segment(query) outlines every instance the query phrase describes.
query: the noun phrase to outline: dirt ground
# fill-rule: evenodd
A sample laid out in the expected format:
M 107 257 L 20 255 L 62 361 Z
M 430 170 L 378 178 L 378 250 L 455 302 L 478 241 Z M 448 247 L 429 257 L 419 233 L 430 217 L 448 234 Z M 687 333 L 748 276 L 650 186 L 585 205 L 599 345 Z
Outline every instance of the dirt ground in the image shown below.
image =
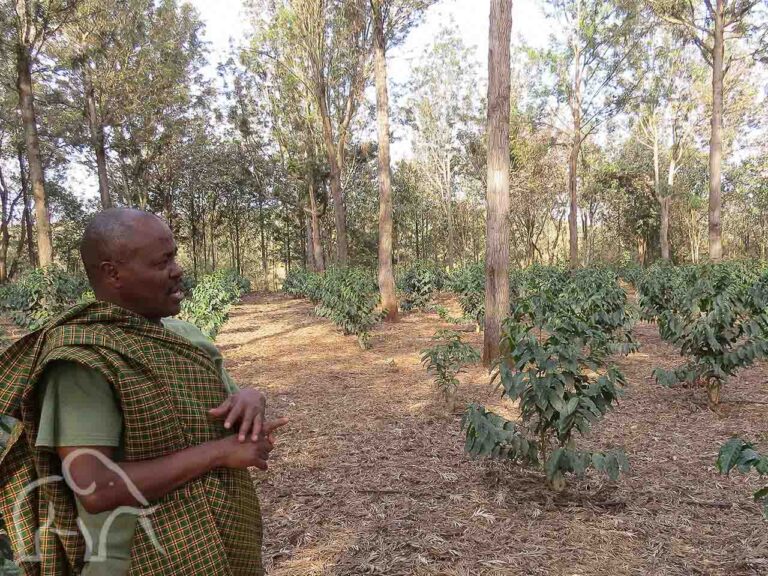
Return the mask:
M 344 337 L 329 321 L 315 317 L 310 303 L 277 295 L 251 295 L 238 305 L 217 341 L 228 360 L 228 368 L 240 385 L 260 387 L 268 394 L 272 415 L 290 416 L 291 423 L 280 436 L 270 472 L 258 473 L 265 525 L 265 562 L 272 576 L 388 574 L 392 575 L 768 575 L 768 526 L 750 495 L 760 484 L 756 475 L 720 477 L 714 466 L 720 444 L 736 433 L 768 446 L 768 365 L 743 372 L 724 387 L 722 408 L 716 414 L 707 408 L 703 391 L 661 388 L 650 377 L 655 365 L 672 366 L 679 360 L 674 350 L 661 341 L 654 326 L 641 323 L 636 329 L 641 351 L 618 361 L 629 382 L 622 404 L 597 425 L 583 446 L 625 448 L 632 470 L 616 484 L 594 474 L 571 484 L 562 495 L 545 489 L 541 474 L 502 463 L 472 460 L 464 454 L 459 414 L 447 411 L 418 358 L 438 327 L 448 327 L 436 315 L 416 313 L 374 331 L 371 350 L 361 352 L 354 337 Z M 476 401 L 513 413 L 515 407 L 498 399 L 483 368 L 475 367 L 462 377 L 461 402 Z M 480 347 L 481 335 L 469 331 L 465 339 Z

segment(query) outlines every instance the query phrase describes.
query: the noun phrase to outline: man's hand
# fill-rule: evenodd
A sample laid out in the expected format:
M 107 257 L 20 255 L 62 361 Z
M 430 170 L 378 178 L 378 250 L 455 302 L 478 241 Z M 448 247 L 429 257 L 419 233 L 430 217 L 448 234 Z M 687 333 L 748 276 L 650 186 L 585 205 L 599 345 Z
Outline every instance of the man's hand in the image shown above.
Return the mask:
M 219 406 L 209 411 L 210 416 L 218 419 L 226 417 L 224 427 L 230 429 L 239 422 L 240 426 L 238 440 L 243 443 L 250 432 L 253 443 L 257 441 L 262 431 L 262 427 L 265 420 L 266 398 L 263 393 L 255 389 L 244 389 L 231 395 Z
M 281 418 L 264 424 L 261 433 L 254 442 L 242 443 L 232 435 L 217 441 L 221 451 L 220 463 L 223 467 L 240 469 L 254 466 L 267 471 L 269 454 L 273 450 L 275 441 L 273 431 L 286 424 L 289 419 Z

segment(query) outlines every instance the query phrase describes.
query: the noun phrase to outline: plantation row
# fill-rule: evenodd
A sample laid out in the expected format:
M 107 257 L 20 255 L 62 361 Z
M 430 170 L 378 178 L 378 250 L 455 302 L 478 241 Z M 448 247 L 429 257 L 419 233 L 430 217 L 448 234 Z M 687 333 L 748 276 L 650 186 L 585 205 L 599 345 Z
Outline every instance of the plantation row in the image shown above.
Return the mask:
M 33 269 L 25 273 L 15 282 L 0 286 L 0 311 L 8 315 L 15 324 L 26 331 L 33 331 L 45 325 L 48 321 L 76 304 L 92 300 L 94 296 L 85 277 L 70 274 L 58 267 L 53 266 L 43 269 Z M 187 297 L 182 304 L 181 318 L 198 326 L 207 335 L 213 339 L 227 318 L 230 305 L 250 290 L 250 281 L 232 271 L 226 270 L 204 276 L 197 282 L 186 280 L 184 287 Z
M 638 318 L 658 324 L 661 337 L 679 348 L 685 363 L 673 372 L 657 368 L 653 373 L 660 384 L 690 383 L 705 386 L 713 406 L 719 401 L 721 387 L 730 375 L 768 355 L 768 277 L 764 267 L 751 262 L 700 266 L 570 270 L 554 267 L 535 266 L 510 272 L 510 311 L 502 332 L 501 355 L 492 372 L 504 396 L 520 403 L 521 421 L 509 421 L 479 405 L 468 406 L 461 423 L 466 432 L 466 449 L 471 455 L 506 459 L 543 469 L 552 488 L 563 489 L 567 474 L 583 475 L 590 467 L 614 479 L 629 466 L 622 450 L 586 451 L 577 448 L 576 436 L 583 435 L 613 407 L 626 380 L 610 358 L 638 350 L 631 330 Z M 283 288 L 290 295 L 310 298 L 316 305 L 316 313 L 334 321 L 347 334 L 356 334 L 363 347 L 369 343 L 371 329 L 381 317 L 375 276 L 362 270 L 331 270 L 322 275 L 304 271 L 291 272 Z M 485 270 L 480 263 L 448 272 L 421 262 L 405 270 L 397 280 L 403 312 L 417 309 L 434 311 L 449 322 L 474 321 L 480 330 L 484 315 Z M 454 403 L 459 374 L 467 365 L 479 361 L 479 354 L 454 331 L 440 330 L 433 339 L 434 344 L 422 352 L 422 361 L 448 404 Z M 768 474 L 768 460 L 745 441 L 735 438 L 722 447 L 717 464 L 721 472 L 757 470 L 761 474 Z M 433 302 L 438 290 L 455 293 L 464 318 L 451 318 L 445 309 Z M 622 281 L 637 288 L 639 305 L 629 303 Z M 768 487 L 755 495 L 768 508 Z

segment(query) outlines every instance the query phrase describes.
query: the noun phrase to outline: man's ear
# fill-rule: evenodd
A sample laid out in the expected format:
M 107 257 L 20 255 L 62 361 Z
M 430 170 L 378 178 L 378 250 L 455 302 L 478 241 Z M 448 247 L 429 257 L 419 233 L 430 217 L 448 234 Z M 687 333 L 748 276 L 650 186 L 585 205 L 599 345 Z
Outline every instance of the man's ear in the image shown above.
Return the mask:
M 111 287 L 115 288 L 119 287 L 120 281 L 120 275 L 117 266 L 111 261 L 104 261 L 100 263 L 99 268 L 103 282 Z

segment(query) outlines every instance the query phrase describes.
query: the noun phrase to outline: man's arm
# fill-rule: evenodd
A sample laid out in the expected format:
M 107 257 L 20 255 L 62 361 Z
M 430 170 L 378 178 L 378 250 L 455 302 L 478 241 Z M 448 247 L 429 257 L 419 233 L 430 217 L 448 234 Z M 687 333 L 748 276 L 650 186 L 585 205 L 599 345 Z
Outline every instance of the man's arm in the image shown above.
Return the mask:
M 244 468 L 255 466 L 266 471 L 268 457 L 273 447 L 272 431 L 285 424 L 288 420 L 282 419 L 265 424 L 263 433 L 256 442 L 240 443 L 235 435 L 211 441 L 151 460 L 115 463 L 119 471 L 107 465 L 101 458 L 87 452 L 77 454 L 85 448 L 98 452 L 111 461 L 114 454 L 114 448 L 98 447 L 61 447 L 56 450 L 63 461 L 71 455 L 68 483 L 85 509 L 92 514 L 112 510 L 121 506 L 139 507 L 144 504 L 133 496 L 126 479 L 130 482 L 146 501 L 153 502 L 185 484 L 219 467 L 234 468 Z

